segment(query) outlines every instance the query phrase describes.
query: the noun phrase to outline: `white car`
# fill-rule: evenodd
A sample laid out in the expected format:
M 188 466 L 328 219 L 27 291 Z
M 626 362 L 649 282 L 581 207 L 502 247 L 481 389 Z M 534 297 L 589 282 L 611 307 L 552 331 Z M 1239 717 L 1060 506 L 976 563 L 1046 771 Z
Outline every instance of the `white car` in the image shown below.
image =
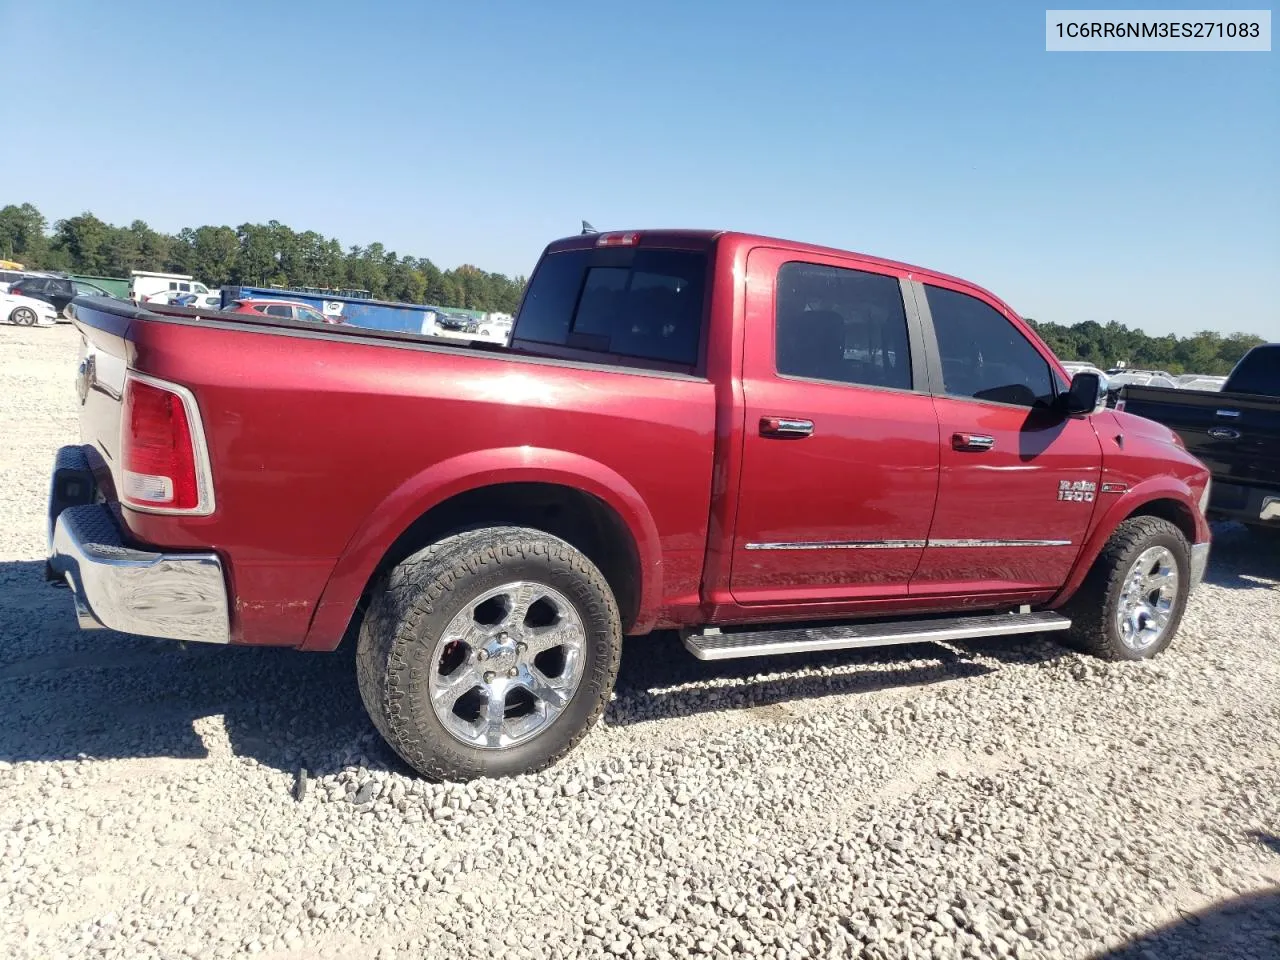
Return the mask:
M 163 291 L 147 297 L 143 303 L 172 304 L 181 297 L 191 296 L 195 298 L 194 302 L 188 305 L 199 308 L 217 310 L 221 308 L 221 292 L 220 290 L 209 293 L 193 293 L 178 291 Z
M 57 315 L 55 308 L 47 302 L 33 298 L 4 292 L 0 294 L 0 321 L 21 326 L 52 326 L 56 323 Z

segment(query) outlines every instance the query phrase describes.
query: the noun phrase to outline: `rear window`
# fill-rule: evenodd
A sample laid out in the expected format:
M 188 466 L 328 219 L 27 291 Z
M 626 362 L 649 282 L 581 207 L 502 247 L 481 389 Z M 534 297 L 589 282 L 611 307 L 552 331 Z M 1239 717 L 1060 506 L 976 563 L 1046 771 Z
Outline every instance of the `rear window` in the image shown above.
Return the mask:
M 514 326 L 518 340 L 691 367 L 697 364 L 704 312 L 707 258 L 705 253 L 673 250 L 617 248 L 563 251 L 545 256 L 535 273 Z
M 1232 372 L 1225 386 L 1226 391 L 1273 396 L 1280 396 L 1280 344 L 1254 348 L 1243 357 Z

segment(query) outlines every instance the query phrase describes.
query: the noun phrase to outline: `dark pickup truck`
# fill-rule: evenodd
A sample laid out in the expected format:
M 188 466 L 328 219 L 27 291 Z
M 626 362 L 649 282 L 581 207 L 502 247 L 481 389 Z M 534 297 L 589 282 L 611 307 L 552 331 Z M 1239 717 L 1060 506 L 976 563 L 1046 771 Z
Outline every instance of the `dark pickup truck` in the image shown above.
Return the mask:
M 1210 469 L 1213 481 L 1209 506 L 1209 516 L 1239 521 L 1252 526 L 1280 529 L 1280 342 L 1253 348 L 1239 361 L 1220 392 L 1183 390 L 1130 385 L 1123 388 L 1119 408 L 1170 427 L 1180 436 L 1189 451 Z

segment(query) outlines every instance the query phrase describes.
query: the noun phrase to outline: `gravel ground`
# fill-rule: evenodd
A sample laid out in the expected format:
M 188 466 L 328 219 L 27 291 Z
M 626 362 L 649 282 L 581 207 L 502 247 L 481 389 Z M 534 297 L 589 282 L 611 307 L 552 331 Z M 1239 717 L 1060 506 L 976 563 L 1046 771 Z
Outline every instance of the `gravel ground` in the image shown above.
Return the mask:
M 696 663 L 669 636 L 631 643 L 605 724 L 563 763 L 545 774 L 501 782 L 433 785 L 409 776 L 382 745 L 360 710 L 350 655 L 191 647 L 75 628 L 68 594 L 41 583 L 46 477 L 54 448 L 76 438 L 73 329 L 0 330 L 0 955 L 11 957 L 415 957 L 742 956 L 1247 958 L 1280 958 L 1280 553 L 1237 527 L 1220 528 L 1208 582 L 1194 598 L 1174 648 L 1152 663 L 1113 666 L 1065 652 L 1042 638 L 910 647 L 725 665 Z

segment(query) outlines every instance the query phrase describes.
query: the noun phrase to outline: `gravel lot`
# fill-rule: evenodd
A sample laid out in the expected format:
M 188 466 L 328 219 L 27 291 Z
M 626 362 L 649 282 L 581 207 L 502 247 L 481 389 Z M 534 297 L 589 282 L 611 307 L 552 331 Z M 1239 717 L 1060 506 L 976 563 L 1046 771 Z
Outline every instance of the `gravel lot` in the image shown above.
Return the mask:
M 742 956 L 1256 958 L 1280 958 L 1280 552 L 1237 527 L 1220 528 L 1208 582 L 1194 598 L 1174 648 L 1154 662 L 1116 667 L 1068 653 L 1039 638 L 783 658 L 739 665 L 699 664 L 667 636 L 631 643 L 605 725 L 551 772 L 504 782 L 432 785 L 410 777 L 379 740 L 358 705 L 351 655 L 193 647 L 75 628 L 68 594 L 42 583 L 46 478 L 54 448 L 77 437 L 73 372 L 76 332 L 65 324 L 49 331 L 0 327 L 0 955 L 8 957 L 415 957 Z M 310 772 L 299 800 L 299 767 Z

